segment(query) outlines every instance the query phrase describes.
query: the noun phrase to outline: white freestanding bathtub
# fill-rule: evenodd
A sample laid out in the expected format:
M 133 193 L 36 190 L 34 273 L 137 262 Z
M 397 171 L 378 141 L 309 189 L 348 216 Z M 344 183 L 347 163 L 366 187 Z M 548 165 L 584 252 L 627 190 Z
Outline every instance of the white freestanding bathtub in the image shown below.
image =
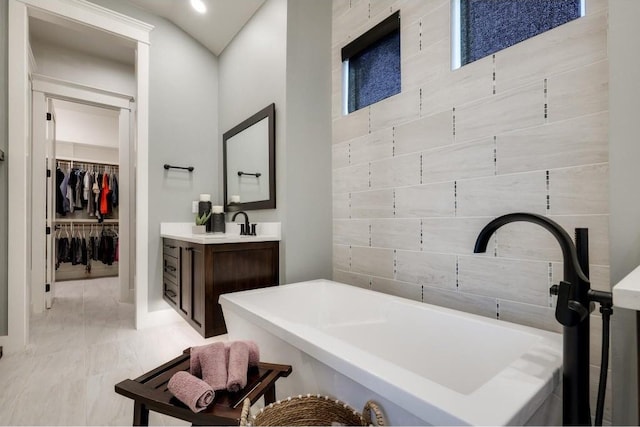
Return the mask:
M 413 301 L 326 280 L 319 280 L 223 295 L 220 299 L 230 339 L 253 339 L 260 345 L 262 360 L 293 365 L 291 377 L 279 381 L 277 387 L 278 398 L 309 393 L 330 394 L 360 410 L 369 398 L 379 403 L 391 425 L 490 425 L 559 423 L 561 414 L 558 393 L 562 360 L 562 335 Z

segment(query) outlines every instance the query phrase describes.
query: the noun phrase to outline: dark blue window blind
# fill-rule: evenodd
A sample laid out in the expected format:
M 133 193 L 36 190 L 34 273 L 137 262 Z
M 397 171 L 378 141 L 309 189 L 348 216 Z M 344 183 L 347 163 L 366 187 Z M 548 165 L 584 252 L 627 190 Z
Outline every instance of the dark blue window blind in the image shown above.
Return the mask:
M 581 17 L 581 0 L 460 0 L 461 26 L 461 64 L 464 65 L 477 60 L 575 19 Z
M 342 60 L 348 60 L 347 105 L 347 112 L 350 113 L 401 92 L 400 38 L 399 14 L 395 13 L 372 29 L 342 49 Z

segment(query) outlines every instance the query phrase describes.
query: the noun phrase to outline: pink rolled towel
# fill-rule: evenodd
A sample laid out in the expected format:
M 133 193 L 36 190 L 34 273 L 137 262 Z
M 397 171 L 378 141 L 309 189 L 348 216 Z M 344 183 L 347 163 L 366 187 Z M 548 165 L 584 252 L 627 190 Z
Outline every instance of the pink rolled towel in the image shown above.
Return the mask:
M 202 379 L 216 391 L 225 389 L 227 384 L 227 361 L 224 343 L 222 342 L 217 342 L 207 346 L 198 352 L 198 357 L 201 368 L 202 375 Z
M 232 342 L 229 348 L 228 371 L 228 377 L 226 387 L 229 392 L 236 392 L 247 386 L 247 373 L 249 365 L 249 347 L 245 342 L 239 341 L 235 342 Z
M 207 408 L 211 403 L 216 395 L 208 384 L 185 371 L 179 371 L 172 376 L 168 384 L 168 388 L 171 393 L 182 402 L 188 406 L 193 412 L 199 412 Z
M 258 345 L 254 341 L 248 340 L 240 341 L 246 344 L 248 348 L 249 353 L 248 354 L 248 366 L 257 366 L 260 360 L 260 354 Z M 227 353 L 227 361 L 229 356 L 229 348 L 233 342 L 227 342 L 225 345 Z
M 191 348 L 190 366 L 190 371 L 192 375 L 202 378 L 202 372 L 199 354 L 206 350 L 207 348 L 218 343 L 213 343 L 202 346 L 194 347 Z M 258 345 L 253 341 L 249 340 L 241 341 L 246 343 L 249 349 L 249 366 L 257 366 L 260 360 L 260 354 Z M 232 342 L 225 342 L 226 357 L 228 361 L 229 358 L 229 349 Z

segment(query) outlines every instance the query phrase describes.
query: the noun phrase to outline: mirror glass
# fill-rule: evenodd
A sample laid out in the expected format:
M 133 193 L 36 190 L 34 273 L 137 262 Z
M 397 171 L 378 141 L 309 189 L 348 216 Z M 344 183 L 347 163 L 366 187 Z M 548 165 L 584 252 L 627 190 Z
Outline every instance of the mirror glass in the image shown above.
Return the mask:
M 223 134 L 224 174 L 224 189 L 225 211 L 275 208 L 275 104 L 272 104 Z

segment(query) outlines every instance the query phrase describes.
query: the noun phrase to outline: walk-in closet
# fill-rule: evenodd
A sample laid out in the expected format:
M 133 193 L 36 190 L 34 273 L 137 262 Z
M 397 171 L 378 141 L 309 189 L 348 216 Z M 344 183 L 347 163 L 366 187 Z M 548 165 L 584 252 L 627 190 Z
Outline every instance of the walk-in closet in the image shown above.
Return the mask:
M 52 201 L 55 207 L 55 217 L 53 231 L 54 282 L 119 276 L 120 241 L 119 228 L 119 210 L 121 187 L 118 158 L 118 111 L 60 100 L 54 100 L 56 135 L 55 147 L 52 151 L 55 155 L 55 169 L 51 178 L 54 182 Z
M 56 282 L 68 280 L 118 276 L 119 247 L 118 220 L 119 187 L 118 176 L 118 165 L 56 158 L 56 209 L 54 254 L 55 258 L 55 276 Z

